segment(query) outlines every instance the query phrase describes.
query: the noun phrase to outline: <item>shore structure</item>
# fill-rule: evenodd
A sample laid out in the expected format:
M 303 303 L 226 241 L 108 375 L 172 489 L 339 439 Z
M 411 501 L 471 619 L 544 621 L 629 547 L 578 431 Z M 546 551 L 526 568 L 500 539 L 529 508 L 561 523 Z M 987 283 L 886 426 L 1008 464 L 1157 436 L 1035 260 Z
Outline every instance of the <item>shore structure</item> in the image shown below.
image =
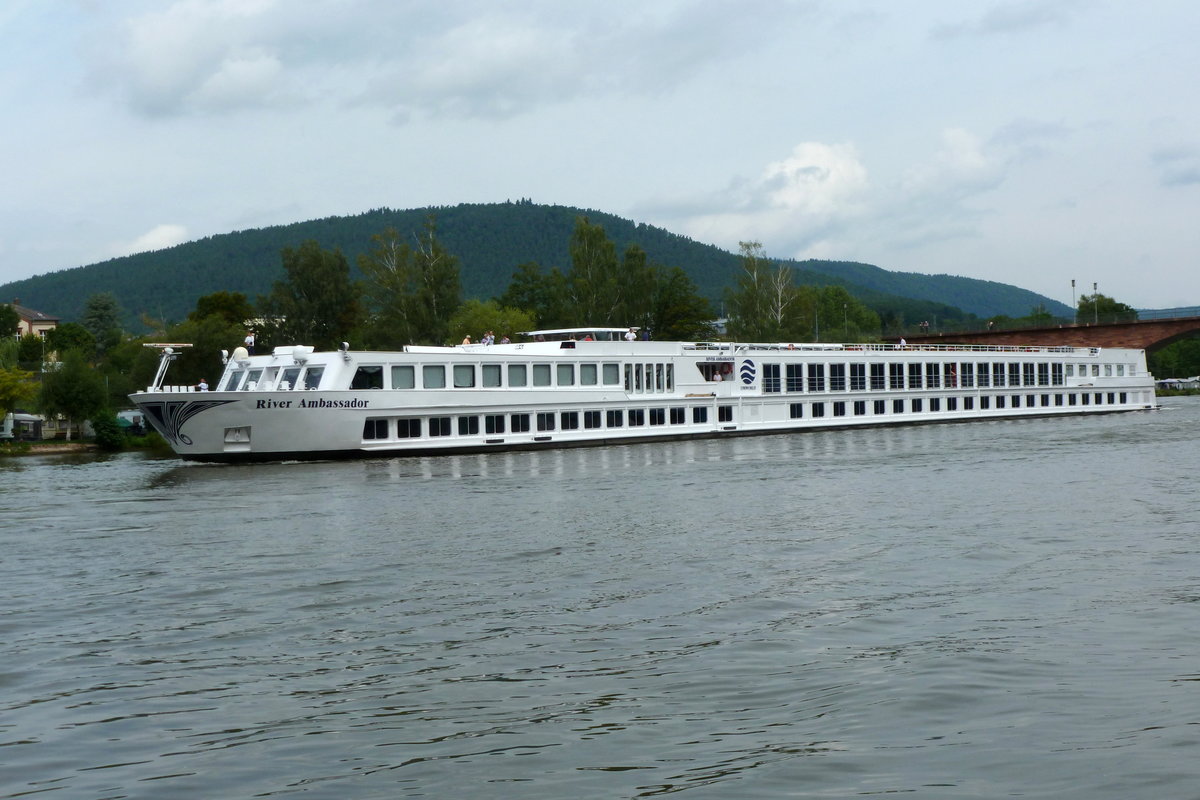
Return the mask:
M 688 342 L 627 340 L 625 327 L 530 331 L 519 343 L 410 346 L 394 352 L 339 350 L 319 353 L 307 346 L 282 346 L 259 356 L 236 350 L 211 392 L 162 383 L 177 346 L 162 345 L 162 363 L 153 385 L 129 397 L 181 458 L 230 462 L 484 452 L 795 432 L 819 429 L 1121 412 L 1156 408 L 1155 386 L 1142 349 L 1022 346 Z

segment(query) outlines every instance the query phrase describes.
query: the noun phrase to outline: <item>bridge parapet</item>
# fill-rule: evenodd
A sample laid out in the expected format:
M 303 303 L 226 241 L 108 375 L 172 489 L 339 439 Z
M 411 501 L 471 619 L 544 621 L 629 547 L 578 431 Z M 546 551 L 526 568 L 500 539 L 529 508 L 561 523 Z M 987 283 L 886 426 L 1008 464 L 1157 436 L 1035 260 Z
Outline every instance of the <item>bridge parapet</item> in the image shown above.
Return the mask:
M 911 344 L 949 343 L 978 344 L 1068 346 L 1081 347 L 1117 347 L 1141 349 L 1152 351 L 1178 340 L 1200 332 L 1200 314 L 1188 317 L 1154 318 L 1112 323 L 1065 325 L 1047 327 L 907 336 L 906 341 Z M 886 337 L 885 341 L 898 342 L 901 337 Z

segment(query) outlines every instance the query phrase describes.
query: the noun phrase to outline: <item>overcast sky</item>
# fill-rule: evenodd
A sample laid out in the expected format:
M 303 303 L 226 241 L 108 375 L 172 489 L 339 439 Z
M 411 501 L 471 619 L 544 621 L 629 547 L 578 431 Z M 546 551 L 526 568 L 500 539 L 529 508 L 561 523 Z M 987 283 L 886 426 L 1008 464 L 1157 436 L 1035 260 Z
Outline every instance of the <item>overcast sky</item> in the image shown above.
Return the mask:
M 0 283 L 230 231 L 366 211 L 524 198 L 607 211 L 736 251 L 739 241 L 757 240 L 771 256 L 865 261 L 892 270 L 961 275 L 1015 284 L 1069 303 L 1092 287 L 1139 308 L 1200 304 L 1200 3 L 1192 0 L 530 0 L 6 0 L 0 7 L 0 210 Z

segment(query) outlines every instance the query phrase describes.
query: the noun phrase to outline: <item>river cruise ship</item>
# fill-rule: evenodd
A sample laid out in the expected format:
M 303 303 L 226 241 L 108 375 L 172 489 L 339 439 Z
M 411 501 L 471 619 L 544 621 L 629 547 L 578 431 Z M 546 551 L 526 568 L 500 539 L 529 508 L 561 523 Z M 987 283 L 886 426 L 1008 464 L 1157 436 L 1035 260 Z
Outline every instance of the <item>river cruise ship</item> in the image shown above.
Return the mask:
M 359 352 L 344 345 L 338 351 L 318 352 L 307 346 L 282 346 L 259 356 L 235 349 L 212 391 L 162 383 L 179 346 L 162 345 L 162 360 L 152 386 L 129 397 L 183 459 L 226 462 L 476 452 L 659 441 L 687 438 L 794 432 L 818 429 L 1101 413 L 1155 408 L 1154 382 L 1141 349 L 1032 346 L 682 342 L 626 340 L 627 329 L 591 328 L 529 332 L 520 343 L 409 346 L 398 352 Z

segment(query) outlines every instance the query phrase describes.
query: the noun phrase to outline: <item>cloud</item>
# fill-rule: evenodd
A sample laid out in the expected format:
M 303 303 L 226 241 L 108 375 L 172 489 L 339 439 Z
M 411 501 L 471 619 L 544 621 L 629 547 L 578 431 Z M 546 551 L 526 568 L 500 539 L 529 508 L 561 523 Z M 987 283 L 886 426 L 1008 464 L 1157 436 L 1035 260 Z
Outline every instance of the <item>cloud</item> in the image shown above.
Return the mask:
M 539 0 L 515 5 L 476 0 L 453 0 L 438 4 L 368 0 L 345 0 L 337 4 L 302 4 L 265 0 L 177 0 L 169 5 L 122 20 L 91 47 L 91 83 L 120 97 L 132 110 L 147 116 L 227 113 L 249 108 L 324 104 L 383 107 L 400 121 L 422 117 L 506 118 L 544 106 L 605 93 L 654 94 L 697 79 L 707 68 L 750 53 L 762 30 L 804 13 L 807 6 L 762 0 L 734 5 L 713 0 L 679 0 L 671 4 L 616 0 L 602 7 Z
M 1184 145 L 1157 149 L 1151 155 L 1151 162 L 1159 171 L 1159 179 L 1162 186 L 1173 187 L 1186 186 L 1200 184 L 1200 149 L 1192 146 Z
M 952 38 L 962 36 L 985 36 L 1018 34 L 1045 27 L 1065 25 L 1080 4 L 1077 0 L 1008 0 L 994 5 L 973 21 L 942 25 L 933 31 L 934 38 Z M 972 6 L 962 5 L 966 9 Z
M 135 239 L 127 244 L 119 245 L 115 248 L 114 257 L 165 249 L 182 243 L 188 240 L 188 231 L 186 227 L 178 224 L 160 224 Z
M 757 240 L 776 257 L 811 258 L 856 258 L 856 253 L 896 251 L 978 236 L 980 221 L 988 212 L 974 201 L 1003 184 L 1008 164 L 1003 155 L 963 128 L 943 131 L 938 148 L 926 160 L 903 169 L 891 181 L 871 180 L 866 165 L 854 144 L 799 143 L 786 158 L 767 164 L 756 178 L 736 181 L 724 191 L 701 199 L 643 209 L 645 215 L 692 237 L 731 249 L 740 241 Z

